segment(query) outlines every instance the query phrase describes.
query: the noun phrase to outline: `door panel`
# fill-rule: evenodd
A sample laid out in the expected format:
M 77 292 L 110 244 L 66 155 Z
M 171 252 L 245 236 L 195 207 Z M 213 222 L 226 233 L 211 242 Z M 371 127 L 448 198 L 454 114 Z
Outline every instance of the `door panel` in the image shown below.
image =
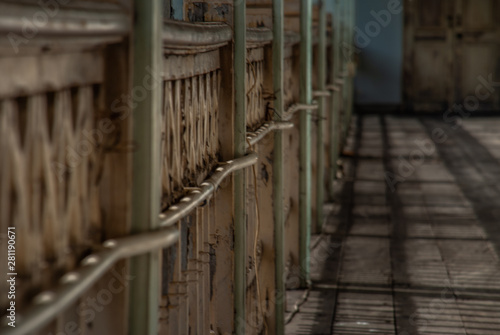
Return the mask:
M 446 28 L 446 22 L 445 18 L 442 14 L 447 8 L 447 0 L 422 0 L 417 2 L 417 9 L 416 13 L 418 18 L 416 21 L 417 28 Z
M 463 104 L 467 97 L 477 97 L 476 89 L 491 76 L 495 82 L 500 76 L 500 1 L 492 0 L 438 0 L 406 0 L 405 5 L 405 46 L 404 97 L 408 108 L 420 111 L 440 111 L 455 104 Z M 478 110 L 491 110 L 500 108 L 498 94 L 480 96 Z
M 416 70 L 413 78 L 417 84 L 415 87 L 415 96 L 422 100 L 422 102 L 436 102 L 443 103 L 447 101 L 442 97 L 446 97 L 448 88 L 445 81 L 441 80 L 448 62 L 446 55 L 447 49 L 445 44 L 441 41 L 430 41 L 418 42 L 414 55 L 414 65 Z
M 477 95 L 476 89 L 481 86 L 484 80 L 488 81 L 488 77 L 498 78 L 500 53 L 499 43 L 500 39 L 499 29 L 498 1 L 492 0 L 473 1 L 471 0 L 460 0 L 456 12 L 455 42 L 456 48 L 456 55 L 455 59 L 457 71 L 456 75 L 457 79 L 457 91 L 456 103 L 463 103 L 466 98 L 476 97 L 479 102 L 478 110 L 493 110 L 499 108 L 497 94 L 492 94 L 488 96 Z
M 489 29 L 496 24 L 494 22 L 495 13 L 494 9 L 494 4 L 497 0 L 483 0 L 479 1 L 475 0 L 462 0 L 462 7 L 457 9 L 462 11 L 462 22 L 460 22 L 460 15 L 458 18 L 457 26 L 462 26 L 466 30 L 478 30 Z
M 405 101 L 410 109 L 425 111 L 440 110 L 449 103 L 452 95 L 452 80 L 453 70 L 451 62 L 451 50 L 452 36 L 450 32 L 448 18 L 453 9 L 453 0 L 429 0 L 411 1 L 407 0 L 405 4 L 405 29 L 404 92 Z
M 484 80 L 488 81 L 490 74 L 496 82 L 498 70 L 498 65 L 499 53 L 496 45 L 484 44 L 469 44 L 463 43 L 462 48 L 461 56 L 459 60 L 460 64 L 459 69 L 461 77 L 458 82 L 461 99 L 456 103 L 462 103 L 468 97 L 476 97 L 480 104 L 478 110 L 490 110 L 498 108 L 498 94 L 492 94 L 487 97 L 476 93 L 476 89 L 481 86 Z M 484 89 L 479 92 L 486 92 Z

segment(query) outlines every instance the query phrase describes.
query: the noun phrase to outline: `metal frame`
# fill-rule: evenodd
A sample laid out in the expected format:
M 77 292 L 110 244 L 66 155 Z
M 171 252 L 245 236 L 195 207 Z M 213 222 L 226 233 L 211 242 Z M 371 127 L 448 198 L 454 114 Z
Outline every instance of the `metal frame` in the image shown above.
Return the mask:
M 3 335 L 23 335 L 37 330 L 47 324 L 67 307 L 73 303 L 88 289 L 112 268 L 114 264 L 120 260 L 129 258 L 166 248 L 176 243 L 179 233 L 173 226 L 188 215 L 215 192 L 222 181 L 234 172 L 251 166 L 256 163 L 258 158 L 254 152 L 243 157 L 226 162 L 215 169 L 215 173 L 201 184 L 198 189 L 190 192 L 194 195 L 183 198 L 176 204 L 170 207 L 168 211 L 159 215 L 156 220 L 162 229 L 105 241 L 102 245 L 101 250 L 86 257 L 81 263 L 81 267 L 64 275 L 61 279 L 59 285 L 50 291 L 41 292 L 34 299 L 34 306 L 22 314 L 22 321 L 14 328 L 6 326 L 0 329 Z
M 238 171 L 234 177 L 234 295 L 235 321 L 234 325 L 236 334 L 244 334 L 246 326 L 246 266 L 247 262 L 246 255 L 246 242 L 247 238 L 246 225 L 246 192 L 245 171 Z M 238 158 L 245 155 L 246 147 L 246 60 L 247 56 L 246 33 L 246 0 L 238 0 L 234 2 L 233 12 L 234 10 L 234 77 L 235 99 L 234 136 L 234 157 Z
M 175 243 L 179 234 L 174 225 L 191 213 L 214 194 L 223 180 L 234 172 L 234 325 L 236 334 L 244 334 L 247 316 L 246 305 L 246 256 L 245 169 L 258 161 L 258 155 L 247 151 L 274 130 L 273 178 L 276 290 L 275 294 L 276 334 L 284 334 L 285 287 L 282 275 L 285 271 L 283 188 L 284 137 L 281 131 L 292 128 L 294 123 L 288 122 L 296 112 L 300 112 L 300 146 L 299 213 L 301 286 L 310 285 L 309 260 L 310 254 L 312 177 L 311 170 L 311 112 L 317 109 L 318 129 L 316 148 L 318 153 L 317 198 L 317 227 L 321 229 L 324 180 L 324 166 L 323 127 L 326 114 L 326 99 L 331 96 L 332 104 L 329 127 L 330 157 L 330 190 L 335 176 L 339 145 L 346 132 L 351 113 L 352 95 L 352 77 L 346 71 L 347 59 L 343 59 L 342 44 L 352 40 L 352 17 L 354 5 L 341 0 L 342 6 L 336 6 L 331 59 L 334 63 L 331 84 L 326 83 L 327 54 L 326 13 L 322 1 L 319 19 L 318 68 L 318 91 L 312 92 L 312 0 L 301 0 L 300 21 L 300 102 L 284 110 L 283 91 L 284 21 L 283 0 L 273 0 L 273 30 L 246 29 L 246 4 L 244 0 L 234 2 L 234 28 L 221 23 L 192 24 L 167 20 L 162 22 L 162 0 L 145 1 L 134 1 L 135 22 L 132 45 L 134 80 L 132 86 L 141 85 L 146 74 L 162 72 L 162 47 L 174 54 L 213 49 L 230 44 L 233 38 L 235 103 L 234 110 L 234 159 L 216 167 L 214 173 L 196 188 L 190 189 L 182 199 L 160 214 L 160 135 L 161 87 L 152 88 L 134 109 L 134 178 L 132 196 L 132 223 L 130 236 L 104 242 L 95 253 L 84 259 L 79 268 L 64 275 L 54 290 L 40 293 L 26 312 L 16 328 L 1 327 L 2 334 L 25 334 L 43 327 L 74 302 L 112 268 L 117 261 L 130 258 L 130 275 L 136 277 L 130 284 L 129 311 L 135 316 L 128 319 L 130 334 L 158 334 L 159 280 L 159 250 Z M 273 57 L 274 120 L 265 123 L 254 132 L 246 133 L 246 65 L 248 45 L 272 41 Z M 116 6 L 98 4 L 102 11 L 86 8 L 62 9 L 61 15 L 41 32 L 49 38 L 57 33 L 66 36 L 95 37 L 97 41 L 120 41 L 131 31 L 127 15 L 116 12 Z M 1 4 L 0 31 L 21 31 L 21 23 L 8 16 L 18 8 L 10 4 Z M 87 29 L 83 33 L 80 20 L 83 11 L 91 12 L 95 20 L 86 21 Z M 342 94 L 345 102 L 343 120 L 339 120 L 340 102 Z M 36 9 L 26 5 L 28 14 Z
M 138 99 L 133 110 L 133 126 L 134 140 L 137 146 L 133 156 L 132 214 L 131 233 L 138 233 L 158 229 L 158 213 L 160 213 L 161 186 L 160 179 L 160 137 L 161 86 L 155 85 L 146 91 L 145 99 Z M 150 253 L 134 257 L 130 261 L 130 272 L 135 278 L 129 287 L 129 314 L 134 316 L 129 319 L 129 334 L 156 334 L 158 330 L 158 313 L 160 285 L 159 277 L 160 261 L 159 249 Z M 134 0 L 135 20 L 133 38 L 133 87 L 141 86 L 144 79 L 148 74 L 147 69 L 153 73 L 158 73 L 161 69 L 162 21 L 162 0 L 157 0 L 143 2 Z
M 312 184 L 311 161 L 311 115 L 305 110 L 301 110 L 300 115 L 300 154 L 299 207 L 299 234 L 300 238 L 299 255 L 300 258 L 299 263 L 301 275 L 301 286 L 305 287 L 309 284 L 310 278 L 310 250 L 311 222 L 311 189 Z M 312 79 L 312 0 L 301 0 L 300 5 L 300 103 L 307 105 L 311 105 L 312 101 L 312 87 L 311 83 Z
M 325 180 L 325 173 L 324 168 L 325 164 L 324 135 L 324 124 L 326 116 L 326 109 L 327 105 L 325 97 L 330 96 L 330 92 L 326 91 L 326 71 L 327 67 L 326 60 L 327 33 L 326 28 L 326 23 L 327 15 L 324 2 L 326 0 L 320 0 L 319 17 L 319 24 L 318 63 L 318 84 L 317 82 L 318 91 L 314 91 L 314 96 L 318 98 L 319 102 L 316 145 L 317 155 L 316 195 L 316 231 L 321 233 L 324 218 L 323 214 L 324 192 L 325 188 L 324 184 Z

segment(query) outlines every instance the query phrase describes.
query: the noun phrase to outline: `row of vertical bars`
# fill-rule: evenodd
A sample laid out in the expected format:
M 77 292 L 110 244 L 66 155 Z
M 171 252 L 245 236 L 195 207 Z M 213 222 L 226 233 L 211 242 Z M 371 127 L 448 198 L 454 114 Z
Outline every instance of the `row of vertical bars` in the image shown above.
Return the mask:
M 345 138 L 352 113 L 352 77 L 348 72 L 351 66 L 354 15 L 354 0 L 334 0 L 334 12 L 331 61 L 333 65 L 331 77 L 333 83 L 326 84 L 327 55 L 326 50 L 326 19 L 325 0 L 320 3 L 318 58 L 318 89 L 322 91 L 329 86 L 339 86 L 339 90 L 333 90 L 328 112 L 326 97 L 319 97 L 317 149 L 318 169 L 316 190 L 317 228 L 320 229 L 323 221 L 322 208 L 325 197 L 324 193 L 325 175 L 324 170 L 323 123 L 329 112 L 329 166 L 328 183 L 330 192 L 335 178 L 339 150 Z M 160 198 L 160 160 L 158 119 L 161 106 L 161 93 L 158 88 L 154 88 L 134 107 L 134 139 L 144 144 L 134 152 L 134 160 L 133 207 L 132 234 L 156 228 L 159 203 L 151 200 Z M 159 252 L 131 259 L 131 275 L 136 278 L 131 284 L 129 334 L 158 334 L 159 276 Z M 140 84 L 149 71 L 161 72 L 161 61 L 162 0 L 134 1 L 136 17 L 134 28 L 134 83 Z M 311 208 L 312 177 L 311 166 L 311 113 L 303 109 L 300 113 L 300 143 L 299 218 L 300 242 L 299 250 L 302 287 L 309 285 L 309 249 L 312 223 Z M 234 140 L 234 158 L 243 157 L 246 152 L 246 89 L 245 85 L 246 45 L 246 0 L 236 0 L 234 4 L 234 75 L 235 97 Z M 284 334 L 285 290 L 282 274 L 285 270 L 283 196 L 283 134 L 279 131 L 274 134 L 274 154 L 273 167 L 276 279 L 276 335 Z M 245 171 L 238 171 L 234 177 L 234 223 L 235 227 L 234 284 L 235 329 L 237 334 L 244 334 L 245 327 L 237 326 L 246 320 L 246 248 Z M 307 105 L 312 104 L 312 0 L 300 0 L 300 102 Z M 284 37 L 284 0 L 273 0 L 273 82 L 276 98 L 274 105 L 276 110 L 283 111 L 283 59 Z M 281 113 L 275 113 L 275 120 L 279 122 Z

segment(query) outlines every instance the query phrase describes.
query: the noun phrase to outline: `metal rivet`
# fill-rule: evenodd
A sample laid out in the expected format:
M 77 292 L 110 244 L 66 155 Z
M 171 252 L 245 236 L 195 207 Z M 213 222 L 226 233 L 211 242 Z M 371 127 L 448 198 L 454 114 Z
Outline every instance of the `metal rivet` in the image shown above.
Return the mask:
M 99 257 L 95 255 L 90 255 L 88 256 L 81 261 L 83 262 L 81 262 L 83 266 L 91 265 L 95 264 L 99 261 Z
M 220 167 L 216 169 L 217 172 L 221 172 L 225 170 L 224 169 L 223 167 Z
M 78 280 L 79 278 L 79 274 L 75 272 L 68 272 L 70 273 L 66 273 L 61 279 L 60 282 L 64 284 L 67 284 L 72 283 Z
M 111 239 L 106 241 L 103 244 L 104 247 L 107 248 L 114 248 L 118 245 L 117 244 L 116 240 Z
M 50 302 L 54 299 L 55 295 L 55 293 L 51 291 L 46 291 L 37 295 L 33 300 L 35 304 L 45 304 Z
M 187 202 L 191 201 L 191 198 L 187 197 L 185 197 L 181 199 L 180 202 Z
M 178 206 L 173 206 L 169 207 L 169 210 L 177 210 L 178 208 Z

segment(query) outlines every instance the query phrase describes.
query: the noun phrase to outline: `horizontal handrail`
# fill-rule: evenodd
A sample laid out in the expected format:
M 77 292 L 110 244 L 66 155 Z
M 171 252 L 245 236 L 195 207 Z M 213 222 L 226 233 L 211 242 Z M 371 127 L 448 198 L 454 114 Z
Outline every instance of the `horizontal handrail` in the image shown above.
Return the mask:
M 267 28 L 247 28 L 246 31 L 246 40 L 247 46 L 259 46 L 271 43 L 273 39 L 273 31 Z
M 31 306 L 25 313 L 19 314 L 15 328 L 8 326 L 0 327 L 0 333 L 4 335 L 24 335 L 33 332 L 51 322 L 56 316 L 73 303 L 87 290 L 103 276 L 119 260 L 142 254 L 171 246 L 178 240 L 178 231 L 172 227 L 164 229 L 105 241 L 102 245 L 102 250 L 85 258 L 81 261 L 81 267 L 64 275 L 55 289 L 42 292 L 35 297 Z
M 269 133 L 276 130 L 284 130 L 293 128 L 294 124 L 290 122 L 271 121 L 265 123 L 254 132 L 247 133 L 247 143 L 251 146 L 256 144 Z
M 282 120 L 287 121 L 289 121 L 293 116 L 296 112 L 303 110 L 316 110 L 320 107 L 316 104 L 303 104 L 298 103 L 291 105 L 285 112 L 282 116 Z
M 163 41 L 166 48 L 180 49 L 187 48 L 212 47 L 218 47 L 226 44 L 232 40 L 232 30 L 227 24 L 221 23 L 192 23 L 169 20 L 165 20 L 163 27 Z
M 165 212 L 161 213 L 159 217 L 160 223 L 160 227 L 166 227 L 171 226 L 186 216 L 206 200 L 217 189 L 220 184 L 227 176 L 233 172 L 250 166 L 256 163 L 258 158 L 257 154 L 251 153 L 243 157 L 231 160 L 224 163 L 215 169 L 215 173 L 201 184 L 198 188 L 191 190 L 189 194 L 180 200 L 180 202 L 169 207 Z
M 55 289 L 42 292 L 34 298 L 32 306 L 24 313 L 18 315 L 18 322 L 15 328 L 8 326 L 0 327 L 0 332 L 5 335 L 22 335 L 30 333 L 50 323 L 52 319 L 73 303 L 108 271 L 117 261 L 171 246 L 177 242 L 179 232 L 172 226 L 205 201 L 217 188 L 224 179 L 234 171 L 248 167 L 256 163 L 258 157 L 256 153 L 251 153 L 246 156 L 226 162 L 215 169 L 215 173 L 200 185 L 199 189 L 191 191 L 191 197 L 184 197 L 178 204 L 171 206 L 167 212 L 160 214 L 160 230 L 114 239 L 107 240 L 102 245 L 102 250 L 88 256 L 81 261 L 81 267 L 64 275 Z
M 332 91 L 339 91 L 342 89 L 339 86 L 332 84 L 328 85 L 326 87 L 327 90 Z
M 313 97 L 329 97 L 331 96 L 331 92 L 328 90 L 321 90 L 323 91 L 317 90 L 319 91 L 313 91 Z

